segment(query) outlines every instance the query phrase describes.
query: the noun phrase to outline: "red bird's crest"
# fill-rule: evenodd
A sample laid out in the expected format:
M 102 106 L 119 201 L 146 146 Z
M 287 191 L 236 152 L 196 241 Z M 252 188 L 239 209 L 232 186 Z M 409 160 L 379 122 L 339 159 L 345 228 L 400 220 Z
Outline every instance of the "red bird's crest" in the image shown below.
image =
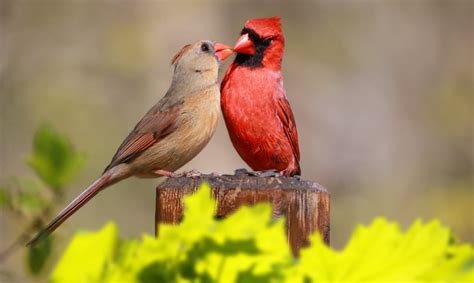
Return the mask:
M 281 25 L 280 18 L 275 16 L 270 18 L 252 19 L 247 21 L 244 26 L 246 28 L 254 30 L 259 36 L 263 37 L 274 36 L 282 34 L 282 30 Z

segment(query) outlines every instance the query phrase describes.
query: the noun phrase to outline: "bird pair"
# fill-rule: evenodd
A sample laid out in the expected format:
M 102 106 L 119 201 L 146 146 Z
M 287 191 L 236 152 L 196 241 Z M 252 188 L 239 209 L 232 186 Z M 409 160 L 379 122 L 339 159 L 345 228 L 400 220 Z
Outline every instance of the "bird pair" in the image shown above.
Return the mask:
M 203 40 L 183 47 L 172 59 L 174 73 L 170 88 L 162 99 L 148 111 L 122 143 L 101 176 L 69 204 L 42 230 L 27 245 L 33 244 L 56 229 L 68 218 L 100 191 L 109 186 L 131 176 L 144 177 L 177 176 L 174 172 L 195 157 L 207 144 L 215 131 L 221 110 L 233 145 L 241 157 L 253 170 L 262 171 L 274 169 L 286 176 L 300 174 L 299 162 L 300 158 L 296 126 L 292 111 L 286 97 L 282 79 L 281 66 L 284 47 L 284 40 L 279 17 L 260 19 L 253 19 L 246 22 L 239 38 L 233 49 L 223 44 Z M 235 52 L 237 56 L 226 72 L 220 87 L 218 83 L 219 64 Z

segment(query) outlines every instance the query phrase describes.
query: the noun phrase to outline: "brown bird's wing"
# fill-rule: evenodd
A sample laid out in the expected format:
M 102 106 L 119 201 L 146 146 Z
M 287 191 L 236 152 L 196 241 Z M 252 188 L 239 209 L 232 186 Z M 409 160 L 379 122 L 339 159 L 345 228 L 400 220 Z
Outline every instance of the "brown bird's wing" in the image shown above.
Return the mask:
M 177 127 L 177 117 L 181 108 L 181 103 L 177 103 L 171 106 L 170 106 L 163 110 L 162 111 L 158 105 L 152 108 L 135 127 L 133 131 L 128 135 L 119 147 L 110 164 L 106 168 L 104 172 L 113 167 L 121 163 L 127 162 L 133 159 L 147 149 L 173 132 Z
M 285 134 L 290 142 L 292 149 L 298 163 L 300 159 L 300 154 L 298 142 L 298 137 L 296 125 L 292 111 L 289 103 L 285 97 L 279 97 L 277 103 L 277 113 L 279 118 L 282 123 Z

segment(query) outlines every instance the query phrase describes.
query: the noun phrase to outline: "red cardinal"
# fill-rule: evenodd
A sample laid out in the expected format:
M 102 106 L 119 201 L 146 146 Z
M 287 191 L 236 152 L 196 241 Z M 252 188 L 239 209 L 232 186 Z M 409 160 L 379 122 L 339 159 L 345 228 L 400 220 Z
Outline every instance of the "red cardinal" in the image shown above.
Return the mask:
M 300 159 L 297 130 L 293 114 L 284 90 L 281 69 L 281 65 L 284 48 L 284 40 L 279 17 L 259 19 L 253 19 L 246 22 L 234 49 L 238 54 L 226 73 L 221 85 L 221 107 L 230 138 L 234 146 L 241 157 L 252 169 L 257 171 L 278 170 L 282 175 L 287 176 L 299 175 L 301 171 L 299 163 Z

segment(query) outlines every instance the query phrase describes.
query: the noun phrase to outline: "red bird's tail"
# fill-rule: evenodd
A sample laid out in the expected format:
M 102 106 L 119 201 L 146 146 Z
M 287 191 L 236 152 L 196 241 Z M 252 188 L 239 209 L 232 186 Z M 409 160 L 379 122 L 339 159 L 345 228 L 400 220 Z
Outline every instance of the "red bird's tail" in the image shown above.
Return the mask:
M 26 245 L 28 246 L 36 244 L 42 238 L 46 237 L 54 231 L 66 220 L 80 208 L 84 205 L 100 191 L 112 183 L 111 180 L 112 175 L 108 171 L 100 177 L 62 210 L 46 227 L 36 234 L 36 236 L 29 241 Z

